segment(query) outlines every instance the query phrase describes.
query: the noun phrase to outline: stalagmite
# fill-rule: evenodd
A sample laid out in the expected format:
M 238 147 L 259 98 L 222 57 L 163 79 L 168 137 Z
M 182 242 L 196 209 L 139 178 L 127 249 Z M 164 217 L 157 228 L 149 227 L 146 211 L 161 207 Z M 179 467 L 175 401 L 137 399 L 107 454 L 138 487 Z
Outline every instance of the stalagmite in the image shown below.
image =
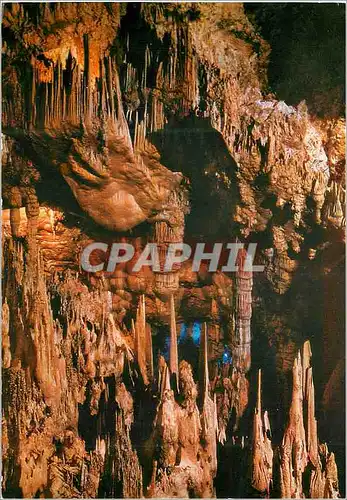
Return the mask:
M 337 498 L 338 492 L 338 481 L 335 461 L 333 453 L 328 453 L 327 445 L 319 445 L 317 430 L 317 421 L 315 415 L 315 395 L 311 362 L 312 355 L 310 341 L 305 341 L 303 348 L 303 365 L 304 413 L 306 417 L 305 425 L 307 444 L 308 461 L 311 466 L 309 493 L 310 498 Z
M 320 466 L 318 452 L 317 422 L 315 416 L 315 399 L 312 368 L 311 363 L 312 354 L 310 342 L 306 341 L 303 346 L 302 351 L 302 367 L 303 387 L 304 409 L 304 413 L 306 416 L 306 420 L 305 424 L 307 441 L 307 450 L 309 459 L 314 467 L 316 468 Z
M 146 327 L 146 360 L 147 374 L 150 381 L 151 382 L 153 382 L 154 378 L 154 373 L 153 356 L 152 337 L 152 333 L 150 325 L 147 322 Z
M 143 486 L 142 469 L 136 453 L 133 448 L 130 435 L 130 430 L 133 420 L 133 401 L 131 395 L 126 389 L 124 383 L 118 383 L 116 387 L 116 399 L 115 431 L 109 451 L 110 455 L 109 459 L 111 476 L 111 482 L 109 494 L 113 498 L 118 496 L 122 498 L 141 498 L 143 495 Z
M 306 398 L 308 397 L 308 389 L 309 389 L 307 376 L 307 372 L 309 368 L 311 365 L 311 361 L 312 355 L 311 346 L 309 341 L 306 341 L 303 346 L 302 349 L 302 373 L 303 397 Z
M 247 269 L 247 252 L 243 247 L 238 253 L 236 260 L 237 268 L 235 282 L 235 293 L 233 293 L 233 306 L 229 326 L 230 330 L 229 339 L 229 343 L 231 350 L 232 370 L 231 377 L 223 377 L 222 382 L 224 396 L 217 401 L 219 422 L 219 441 L 223 443 L 226 439 L 226 430 L 231 413 L 234 409 L 236 413 L 233 429 L 235 432 L 238 427 L 239 422 L 248 404 L 249 383 L 246 377 L 251 365 L 251 330 L 250 332 L 252 309 L 252 292 L 253 280 L 252 271 Z
M 208 362 L 208 346 L 207 342 L 208 332 L 206 323 L 203 323 L 201 330 L 200 346 L 199 355 L 199 400 L 201 408 L 203 408 L 205 402 L 209 396 L 209 385 Z
M 291 406 L 289 412 L 289 421 L 284 434 L 281 447 L 281 496 L 287 498 L 302 498 L 303 494 L 302 487 L 302 475 L 307 464 L 307 457 L 305 433 L 303 417 L 303 400 L 302 367 L 300 351 L 294 362 L 293 371 L 293 389 Z
M 319 445 L 317 434 L 317 422 L 315 416 L 315 410 L 314 389 L 311 362 L 311 349 L 309 341 L 305 341 L 302 351 L 302 356 L 299 352 L 294 362 L 293 371 L 293 392 L 288 425 L 285 431 L 281 447 L 281 497 L 287 497 L 302 498 L 308 495 L 311 498 L 337 498 L 338 492 L 338 484 L 334 454 L 328 452 L 326 445 Z M 308 489 L 306 491 L 303 485 L 303 477 L 304 473 L 309 473 L 310 480 Z
M 170 375 L 170 371 L 167 365 L 164 360 L 164 363 L 162 367 L 160 372 L 161 374 L 160 378 L 159 393 L 162 400 L 165 391 L 171 391 Z
M 182 398 L 181 405 L 181 410 L 179 423 L 180 463 L 177 465 L 190 465 L 194 467 L 199 448 L 200 436 L 201 428 L 199 411 L 196 402 L 198 393 L 196 385 L 193 378 L 192 367 L 184 360 L 180 362 L 179 369 L 180 393 Z
M 217 426 L 218 428 L 215 402 L 210 396 L 209 391 L 208 353 L 208 342 L 207 344 L 208 333 L 207 326 L 205 322 L 202 328 L 201 337 L 199 363 L 199 377 L 200 385 L 199 389 L 200 395 L 199 394 L 201 412 L 202 438 L 205 444 L 204 449 L 207 454 L 211 469 L 212 476 L 216 473 L 217 467 Z
M 307 422 L 306 426 L 307 432 L 307 449 L 309 458 L 312 463 L 315 467 L 319 467 L 318 447 L 317 426 L 317 422 L 315 416 L 315 403 L 314 388 L 312 372 L 312 368 L 308 367 L 306 373 L 306 390 L 305 397 L 307 404 Z
M 261 403 L 261 392 L 262 388 L 261 373 L 261 369 L 259 369 L 258 372 L 258 379 L 257 398 L 257 403 L 256 410 L 257 414 L 261 416 L 262 412 Z
M 170 373 L 173 378 L 174 382 L 174 387 L 179 393 L 178 376 L 178 361 L 177 338 L 177 331 L 176 326 L 175 307 L 174 298 L 173 294 L 170 297 L 170 344 L 169 363 Z
M 337 227 L 345 227 L 345 191 L 344 187 L 335 181 L 332 181 L 330 188 L 327 191 L 326 202 L 325 219 Z
M 252 312 L 252 289 L 253 283 L 252 272 L 245 269 L 247 265 L 247 253 L 245 249 L 241 249 L 236 260 L 238 267 L 236 274 L 236 297 L 235 330 L 235 336 L 232 347 L 233 363 L 236 368 L 245 373 L 249 370 L 251 361 L 250 356 L 251 337 L 250 324 Z
M 325 481 L 323 493 L 323 498 L 340 498 L 339 489 L 338 478 L 337 465 L 336 467 L 335 456 L 333 452 L 329 453 L 326 444 L 322 454 L 326 461 L 325 471 L 324 476 Z
M 268 417 L 266 411 L 263 417 L 262 415 L 261 402 L 261 370 L 258 370 L 258 381 L 257 404 L 254 412 L 253 423 L 252 463 L 252 473 L 251 484 L 254 489 L 258 491 L 269 495 L 271 483 L 272 483 L 272 470 L 273 452 L 270 439 L 269 439 L 268 434 L 270 430 Z
M 160 450 L 159 452 L 158 463 L 159 467 L 165 468 L 176 464 L 176 459 L 178 448 L 178 406 L 174 398 L 174 393 L 171 389 L 170 382 L 170 374 L 166 365 L 164 368 L 163 380 L 161 392 L 162 392 L 154 423 L 155 433 L 154 438 Z

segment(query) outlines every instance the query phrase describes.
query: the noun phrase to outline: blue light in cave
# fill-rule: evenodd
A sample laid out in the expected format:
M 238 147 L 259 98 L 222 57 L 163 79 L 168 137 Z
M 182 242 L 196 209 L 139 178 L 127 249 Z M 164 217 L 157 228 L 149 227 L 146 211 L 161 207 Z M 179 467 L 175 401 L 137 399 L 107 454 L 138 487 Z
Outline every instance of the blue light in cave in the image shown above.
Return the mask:
M 179 337 L 178 342 L 180 344 L 184 344 L 190 337 L 193 342 L 197 347 L 200 343 L 201 331 L 201 323 L 197 321 L 194 321 L 192 327 L 191 331 L 191 335 L 192 336 L 188 335 L 188 326 L 186 323 L 182 323 L 181 325 Z
M 231 364 L 232 362 L 232 358 L 230 349 L 225 344 L 224 349 L 222 356 L 221 363 L 224 364 Z
M 170 342 L 170 336 L 166 336 L 164 340 L 164 342 L 162 354 L 166 362 L 170 361 L 169 360 Z
M 200 344 L 201 330 L 201 323 L 196 321 L 194 321 L 192 329 L 192 338 L 195 345 L 199 345 Z
M 184 342 L 187 338 L 188 331 L 187 329 L 187 325 L 184 323 L 182 323 L 181 326 L 179 338 L 178 343 L 179 341 L 179 344 Z

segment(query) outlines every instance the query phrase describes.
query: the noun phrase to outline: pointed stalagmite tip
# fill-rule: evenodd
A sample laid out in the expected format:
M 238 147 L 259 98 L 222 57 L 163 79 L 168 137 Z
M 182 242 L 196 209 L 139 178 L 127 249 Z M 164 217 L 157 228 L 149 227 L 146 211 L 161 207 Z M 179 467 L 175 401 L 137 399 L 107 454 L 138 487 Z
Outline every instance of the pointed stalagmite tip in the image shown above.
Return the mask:
M 269 436 L 271 436 L 271 427 L 269 418 L 268 413 L 266 410 L 264 413 L 264 426 L 265 434 L 269 433 Z
M 170 377 L 170 371 L 166 363 L 165 363 L 162 369 L 161 374 L 160 394 L 160 398 L 162 401 L 165 390 L 166 391 L 170 391 L 171 390 Z
M 152 333 L 151 328 L 149 324 L 146 324 L 146 362 L 148 374 L 150 381 L 153 382 L 154 376 L 154 371 L 153 354 L 152 337 Z
M 258 372 L 258 382 L 257 399 L 257 412 L 261 417 L 261 369 L 259 369 Z
M 170 349 L 169 364 L 171 376 L 176 378 L 175 386 L 175 390 L 179 393 L 178 380 L 178 359 L 177 336 L 176 322 L 175 313 L 175 308 L 174 297 L 173 293 L 170 297 Z
M 203 406 L 205 401 L 209 394 L 209 384 L 208 361 L 207 326 L 206 323 L 203 323 L 202 327 L 200 343 L 199 362 L 199 375 L 200 391 L 199 389 L 200 397 L 200 401 Z
M 312 354 L 310 342 L 308 339 L 304 344 L 302 350 L 302 379 L 303 393 L 303 397 L 307 397 L 307 391 L 310 389 L 307 385 L 307 378 L 308 370 L 311 365 L 311 360 Z

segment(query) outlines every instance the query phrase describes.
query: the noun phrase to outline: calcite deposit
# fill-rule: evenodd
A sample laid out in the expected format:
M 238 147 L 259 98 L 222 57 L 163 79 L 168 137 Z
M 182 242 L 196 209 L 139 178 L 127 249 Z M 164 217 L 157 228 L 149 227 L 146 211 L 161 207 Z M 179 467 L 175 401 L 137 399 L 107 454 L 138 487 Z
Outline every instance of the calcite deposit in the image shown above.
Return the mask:
M 344 5 L 327 4 L 305 19 L 305 8 L 288 4 L 194 3 L 24 3 L 3 5 L 2 28 L 2 495 L 8 498 L 246 498 L 337 498 L 344 495 L 344 355 L 345 161 L 345 128 L 343 94 L 333 82 L 344 69 L 336 58 L 333 69 L 326 62 L 344 45 Z M 191 257 L 169 269 L 164 266 L 169 246 L 185 243 L 193 248 L 204 242 L 207 253 L 215 243 L 239 245 L 235 272 L 222 272 L 225 260 L 212 272 L 206 259 L 195 267 Z M 80 263 L 85 247 L 102 242 L 109 249 L 114 242 L 133 246 L 133 258 L 90 273 Z M 133 266 L 148 244 L 156 245 L 160 268 Z M 307 88 L 292 53 L 303 34 L 298 61 L 307 58 Z M 309 49 L 325 37 L 329 27 L 332 42 L 316 55 Z M 111 255 L 98 249 L 90 257 L 92 265 L 103 264 Z M 275 71 L 279 48 L 291 73 Z M 247 266 L 247 246 L 256 244 L 254 268 Z M 297 36 L 291 45 L 284 13 Z M 324 77 L 316 75 L 325 56 Z M 292 92 L 297 74 L 301 87 Z

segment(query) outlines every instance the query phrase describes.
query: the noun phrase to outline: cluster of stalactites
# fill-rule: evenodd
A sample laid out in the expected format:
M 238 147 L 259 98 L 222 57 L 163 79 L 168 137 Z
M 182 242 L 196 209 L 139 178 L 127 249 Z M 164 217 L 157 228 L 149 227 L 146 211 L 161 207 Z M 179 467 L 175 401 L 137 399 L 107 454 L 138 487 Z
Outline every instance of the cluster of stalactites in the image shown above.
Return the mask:
M 126 138 L 129 146 L 131 142 L 128 128 L 123 110 L 121 90 L 117 66 L 115 58 L 107 53 L 97 53 L 89 34 L 85 34 L 79 42 L 78 51 L 72 44 L 70 48 L 65 46 L 50 50 L 41 55 L 43 60 L 39 60 L 32 54 L 28 74 L 28 83 L 19 92 L 23 93 L 23 100 L 21 116 L 21 123 L 15 123 L 14 119 L 18 114 L 15 107 L 20 105 L 20 98 L 14 102 L 4 101 L 3 127 L 21 127 L 25 130 L 56 129 L 61 129 L 62 124 L 77 126 L 103 126 L 107 123 L 111 124 L 119 135 Z
M 148 45 L 144 48 L 142 69 L 135 68 L 128 60 L 128 53 L 132 47 L 132 40 L 128 33 L 121 64 L 103 47 L 102 49 L 89 34 L 85 34 L 79 40 L 44 52 L 39 59 L 32 54 L 30 76 L 22 97 L 26 108 L 23 118 L 26 123 L 15 124 L 26 129 L 59 128 L 62 122 L 76 125 L 91 124 L 98 118 L 103 122 L 111 119 L 122 135 L 129 135 L 127 122 L 134 125 L 133 147 L 135 151 L 142 151 L 146 149 L 148 134 L 164 128 L 167 121 L 167 109 L 185 114 L 195 107 L 198 92 L 197 63 L 192 47 L 190 31 L 173 23 L 171 31 L 171 45 L 167 62 L 161 61 Z M 4 123 L 10 127 L 16 114 L 11 102 L 4 102 Z M 156 74 L 154 87 L 150 89 L 149 74 L 154 68 Z M 120 82 L 120 67 L 124 76 Z
M 294 362 L 293 371 L 293 389 L 291 406 L 289 412 L 289 418 L 280 449 L 281 496 L 287 498 L 303 498 L 307 495 L 311 498 L 338 498 L 338 479 L 334 453 L 329 453 L 326 444 L 319 445 L 317 433 L 317 422 L 315 416 L 315 407 L 314 388 L 311 363 L 311 349 L 309 341 L 306 341 L 301 352 L 299 352 Z M 304 491 L 303 482 L 303 475 L 310 470 L 310 483 L 308 492 Z
M 179 25 L 173 18 L 171 24 L 164 21 L 163 13 L 160 9 L 155 15 L 144 7 L 142 10 L 145 18 L 149 16 L 151 20 L 160 18 L 164 22 L 169 34 L 170 44 L 167 61 L 162 60 L 147 44 L 144 53 L 144 60 L 141 72 L 129 62 L 127 62 L 127 51 L 131 50 L 132 40 L 128 33 L 125 52 L 126 74 L 124 84 L 125 91 L 126 113 L 127 121 L 135 123 L 134 150 L 145 150 L 147 139 L 147 134 L 163 129 L 168 120 L 168 113 L 179 113 L 186 115 L 197 106 L 199 100 L 198 69 L 197 59 L 193 51 L 192 34 L 187 26 Z M 154 87 L 150 89 L 148 74 L 156 68 Z M 159 27 L 155 23 L 158 39 L 163 38 Z M 141 112 L 140 110 L 141 97 L 143 104 Z
M 151 328 L 146 319 L 145 295 L 141 295 L 139 301 L 136 314 L 136 319 L 132 321 L 132 332 L 134 339 L 136 361 L 143 381 L 145 385 L 154 384 L 155 378 L 153 361 L 152 340 Z M 178 346 L 177 331 L 174 294 L 171 294 L 169 299 L 170 331 L 170 345 L 168 367 L 163 357 L 159 365 L 159 372 L 156 378 L 158 383 L 157 387 L 160 394 L 162 394 L 164 384 L 169 383 L 176 395 L 180 393 L 179 380 L 179 369 Z M 207 327 L 204 323 L 202 330 L 200 348 L 200 367 L 199 380 L 201 385 L 199 388 L 199 395 L 202 406 L 206 396 L 209 392 L 208 359 L 207 332 Z M 169 375 L 166 377 L 166 370 Z

